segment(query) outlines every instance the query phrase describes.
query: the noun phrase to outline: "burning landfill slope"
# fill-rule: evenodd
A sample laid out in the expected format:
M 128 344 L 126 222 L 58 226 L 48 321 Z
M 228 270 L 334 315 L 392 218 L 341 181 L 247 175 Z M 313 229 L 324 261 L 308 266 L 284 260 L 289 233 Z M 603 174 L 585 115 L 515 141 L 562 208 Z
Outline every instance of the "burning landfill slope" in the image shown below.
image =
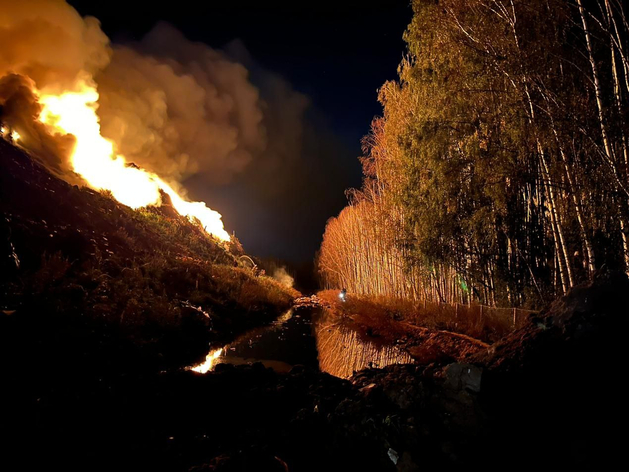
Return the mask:
M 95 18 L 83 17 L 62 0 L 30 0 L 18 2 L 0 1 L 0 241 L 7 251 L 0 261 L 0 314 L 19 312 L 16 323 L 52 323 L 51 330 L 63 330 L 64 323 L 87 323 L 96 334 L 103 323 L 116 331 L 111 343 L 126 342 L 156 363 L 186 365 L 205 353 L 210 338 L 216 340 L 277 316 L 291 305 L 294 291 L 243 266 L 241 244 L 224 230 L 221 215 L 201 202 L 188 201 L 182 182 L 192 175 L 207 175 L 207 181 L 226 181 L 246 167 L 267 146 L 268 134 L 262 123 L 265 107 L 249 80 L 247 68 L 204 45 L 192 43 L 167 24 L 158 25 L 139 44 L 112 46 Z M 65 340 L 69 347 L 77 340 Z
M 241 263 L 242 249 L 236 240 L 225 243 L 218 242 L 199 227 L 167 206 L 134 210 L 118 202 L 106 193 L 70 184 L 57 177 L 23 150 L 0 138 L 0 241 L 3 251 L 0 261 L 0 321 L 18 324 L 28 340 L 34 335 L 51 356 L 74 355 L 79 352 L 98 363 L 105 359 L 108 366 L 121 371 L 194 364 L 206 356 L 208 343 L 220 343 L 251 326 L 274 319 L 290 307 L 295 293 L 269 277 L 259 276 Z M 24 342 L 23 349 L 35 348 L 32 343 Z M 35 333 L 42 329 L 47 333 L 40 338 Z M 65 347 L 59 354 L 55 351 L 62 343 Z
M 81 262 L 92 259 L 99 253 L 103 259 L 112 256 L 127 259 L 142 259 L 154 254 L 169 254 L 173 257 L 203 260 L 235 266 L 237 259 L 230 253 L 231 243 L 219 243 L 210 237 L 197 225 L 180 215 L 170 206 L 152 207 L 135 211 L 119 203 L 105 192 L 98 192 L 88 188 L 70 184 L 55 175 L 30 154 L 11 143 L 0 139 L 0 210 L 3 233 L 19 259 L 19 269 L 27 272 L 37 269 L 42 262 L 42 257 L 49 257 L 59 252 L 70 261 Z
M 83 18 L 63 0 L 30 0 L 22 2 L 0 0 L 0 101 L 3 136 L 32 152 L 52 171 L 69 182 L 86 184 L 95 190 L 109 190 L 118 201 L 133 208 L 159 204 L 165 192 L 180 215 L 198 218 L 205 230 L 223 242 L 229 240 L 219 214 L 200 202 L 187 201 L 181 182 L 188 176 L 202 174 L 215 182 L 226 181 L 242 170 L 267 147 L 267 133 L 262 123 L 264 106 L 244 67 L 205 45 L 189 42 L 180 32 L 165 24 L 157 25 L 142 42 L 131 46 L 112 46 L 95 18 Z

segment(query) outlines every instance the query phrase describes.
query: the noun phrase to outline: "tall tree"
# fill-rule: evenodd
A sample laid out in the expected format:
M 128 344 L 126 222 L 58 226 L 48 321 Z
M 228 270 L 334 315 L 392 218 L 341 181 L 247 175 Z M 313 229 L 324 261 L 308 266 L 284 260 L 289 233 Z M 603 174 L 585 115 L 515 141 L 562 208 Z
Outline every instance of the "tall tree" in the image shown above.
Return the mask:
M 345 273 L 352 273 L 361 292 L 445 301 L 472 301 L 503 305 L 535 305 L 566 291 L 604 264 L 629 269 L 629 173 L 627 139 L 629 80 L 627 5 L 618 0 L 414 0 L 414 16 L 406 32 L 407 54 L 399 68 L 399 81 L 385 83 L 379 94 L 384 117 L 375 119 L 364 143 L 364 189 L 353 193 L 351 205 L 328 224 L 321 253 L 321 262 L 333 254 L 344 260 L 347 249 L 364 252 L 350 257 Z M 350 231 L 346 238 L 360 238 L 360 243 L 342 250 L 339 234 Z M 338 283 L 324 263 L 319 267 L 330 284 Z M 377 277 L 379 281 L 364 281 L 364 277 Z

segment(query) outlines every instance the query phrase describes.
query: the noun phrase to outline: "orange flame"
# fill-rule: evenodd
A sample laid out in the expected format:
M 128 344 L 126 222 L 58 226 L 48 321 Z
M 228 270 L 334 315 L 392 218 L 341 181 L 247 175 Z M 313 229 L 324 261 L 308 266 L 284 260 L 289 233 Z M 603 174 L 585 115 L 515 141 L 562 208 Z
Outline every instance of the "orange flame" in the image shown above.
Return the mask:
M 59 95 L 42 94 L 39 99 L 43 109 L 39 117 L 40 121 L 59 131 L 74 135 L 77 139 L 71 160 L 74 170 L 84 178 L 92 188 L 109 190 L 118 201 L 135 209 L 143 206 L 160 204 L 160 189 L 170 196 L 174 207 L 179 213 L 189 218 L 195 217 L 200 221 L 206 231 L 222 241 L 230 240 L 229 234 L 224 229 L 220 213 L 210 209 L 202 202 L 190 202 L 185 200 L 169 185 L 153 173 L 128 165 L 124 157 L 115 153 L 114 143 L 101 136 L 99 119 L 96 112 L 99 95 L 95 87 L 82 83 L 79 92 L 66 92 Z
M 210 351 L 206 357 L 205 361 L 197 365 L 190 368 L 189 370 L 204 374 L 213 369 L 220 358 L 220 357 L 223 352 L 223 348 Z

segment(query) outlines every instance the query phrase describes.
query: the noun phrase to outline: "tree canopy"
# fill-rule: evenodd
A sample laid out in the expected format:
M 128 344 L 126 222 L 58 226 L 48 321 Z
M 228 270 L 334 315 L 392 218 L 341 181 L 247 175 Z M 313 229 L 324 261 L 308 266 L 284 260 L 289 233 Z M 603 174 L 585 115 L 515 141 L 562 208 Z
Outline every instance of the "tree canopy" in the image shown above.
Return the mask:
M 626 4 L 619 0 L 413 0 L 413 18 L 405 34 L 407 53 L 398 70 L 399 80 L 385 83 L 379 93 L 384 115 L 373 120 L 371 132 L 364 139 L 364 188 L 351 193 L 350 205 L 328 223 L 317 264 L 327 286 L 345 287 L 356 292 L 449 302 L 477 302 L 505 306 L 538 306 L 591 276 L 602 265 L 629 272 L 629 158 L 627 148 L 627 120 L 629 88 L 629 29 Z

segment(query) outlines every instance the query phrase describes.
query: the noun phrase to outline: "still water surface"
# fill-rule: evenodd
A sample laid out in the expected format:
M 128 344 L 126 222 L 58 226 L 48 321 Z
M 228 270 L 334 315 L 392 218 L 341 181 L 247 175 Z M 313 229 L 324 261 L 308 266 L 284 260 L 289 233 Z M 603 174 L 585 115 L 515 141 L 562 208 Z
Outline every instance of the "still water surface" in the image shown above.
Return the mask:
M 255 329 L 244 334 L 231 343 L 221 348 L 210 351 L 204 363 L 191 368 L 198 372 L 206 372 L 221 363 L 239 364 L 259 362 L 279 372 L 288 372 L 295 364 L 317 369 L 342 378 L 348 378 L 356 371 L 369 367 L 382 367 L 396 363 L 413 363 L 412 358 L 397 346 L 381 345 L 363 339 L 354 331 L 331 321 L 331 317 L 323 309 L 310 308 L 288 311 L 271 325 Z

